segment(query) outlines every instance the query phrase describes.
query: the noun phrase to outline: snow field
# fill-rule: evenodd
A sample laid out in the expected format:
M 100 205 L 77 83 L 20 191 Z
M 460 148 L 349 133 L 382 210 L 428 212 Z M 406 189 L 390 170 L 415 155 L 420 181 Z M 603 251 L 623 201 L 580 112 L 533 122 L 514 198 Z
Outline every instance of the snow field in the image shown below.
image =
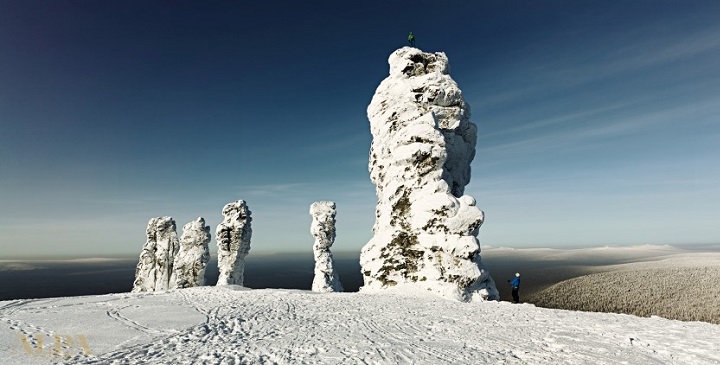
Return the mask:
M 502 302 L 481 302 L 465 303 L 447 300 L 432 295 L 404 294 L 397 290 L 386 290 L 381 293 L 319 293 L 287 290 L 250 290 L 237 286 L 187 288 L 161 293 L 134 293 L 97 296 L 0 302 L 0 350 L 7 365 L 58 362 L 68 364 L 420 364 L 467 364 L 490 363 L 530 364 L 619 364 L 712 364 L 720 362 L 720 326 L 623 315 L 552 310 Z M 53 355 L 50 342 L 39 354 L 27 354 L 18 336 L 38 334 L 66 334 L 76 341 Z M 78 334 L 85 337 L 92 354 L 86 354 L 78 345 Z

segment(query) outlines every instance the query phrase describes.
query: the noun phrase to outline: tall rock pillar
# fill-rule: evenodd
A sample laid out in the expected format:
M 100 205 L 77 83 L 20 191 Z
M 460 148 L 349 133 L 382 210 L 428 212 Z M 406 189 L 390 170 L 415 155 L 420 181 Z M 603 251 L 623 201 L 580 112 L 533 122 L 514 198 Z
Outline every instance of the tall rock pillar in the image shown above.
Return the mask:
M 158 291 L 175 288 L 175 280 L 173 268 L 174 259 L 179 249 L 179 243 L 176 231 L 176 224 L 171 216 L 151 218 L 146 229 L 147 240 L 140 255 L 138 264 L 136 268 L 136 275 L 132 290 L 132 292 Z
M 176 288 L 182 288 L 200 286 L 205 285 L 205 275 L 207 264 L 210 258 L 208 243 L 211 242 L 210 227 L 206 225 L 204 218 L 200 217 L 195 220 L 188 223 L 183 227 L 183 231 L 179 241 L 180 243 L 180 248 L 174 260 L 173 269 L 175 274 Z
M 405 47 L 395 51 L 389 58 L 390 74 L 378 87 L 367 110 L 373 139 L 370 151 L 369 168 L 371 180 L 376 185 L 377 203 L 373 237 L 363 248 L 360 261 L 364 278 L 364 290 L 401 286 L 434 292 L 442 296 L 465 301 L 498 299 L 499 295 L 492 279 L 481 262 L 479 241 L 476 237 L 484 218 L 473 197 L 464 194 L 464 189 L 470 180 L 470 164 L 475 156 L 476 126 L 469 121 L 470 111 L 458 86 L 449 74 L 448 59 L 444 53 L 425 53 L 415 48 Z
M 322 201 L 313 203 L 310 208 L 310 214 L 312 217 L 311 232 L 315 239 L 313 249 L 315 261 L 314 278 L 312 285 L 312 290 L 316 292 L 342 292 L 343 288 L 339 280 L 339 277 L 334 268 L 334 263 L 330 248 L 334 242 L 336 235 L 335 225 L 336 207 L 334 202 L 326 201 Z
M 217 227 L 216 232 L 216 237 L 218 248 L 218 258 L 219 276 L 217 285 L 244 285 L 244 277 L 245 259 L 250 249 L 250 244 L 252 232 L 251 225 L 251 212 L 248 208 L 245 201 L 239 199 L 238 201 L 226 204 L 222 210 L 223 220 Z

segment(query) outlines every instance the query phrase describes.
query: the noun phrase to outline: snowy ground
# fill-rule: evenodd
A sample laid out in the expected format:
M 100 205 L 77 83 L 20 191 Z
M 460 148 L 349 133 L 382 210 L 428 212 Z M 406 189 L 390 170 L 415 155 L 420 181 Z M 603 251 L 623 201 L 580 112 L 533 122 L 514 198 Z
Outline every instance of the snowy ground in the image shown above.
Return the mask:
M 4 364 L 26 364 L 54 362 L 96 364 L 393 364 L 472 364 L 487 363 L 534 364 L 720 364 L 720 326 L 697 322 L 685 322 L 611 314 L 575 312 L 537 308 L 531 305 L 514 305 L 506 302 L 458 303 L 435 297 L 384 293 L 339 293 L 320 294 L 304 291 L 278 290 L 248 290 L 237 286 L 192 288 L 160 293 L 146 293 L 9 301 L 0 302 L 0 350 Z

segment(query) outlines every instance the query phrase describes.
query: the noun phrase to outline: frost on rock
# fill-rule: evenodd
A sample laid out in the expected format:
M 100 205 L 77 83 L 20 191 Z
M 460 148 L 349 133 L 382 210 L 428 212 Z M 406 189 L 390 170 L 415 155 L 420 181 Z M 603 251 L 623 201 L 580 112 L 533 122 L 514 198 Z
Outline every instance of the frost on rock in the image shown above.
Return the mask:
M 210 227 L 206 225 L 205 221 L 201 216 L 195 220 L 186 224 L 183 228 L 183 232 L 180 238 L 180 247 L 179 251 L 175 257 L 173 268 L 175 274 L 176 288 L 182 288 L 200 286 L 205 285 L 205 275 L 207 264 L 210 258 L 208 244 L 211 240 Z
M 363 248 L 360 260 L 364 281 L 363 291 L 398 286 L 432 291 L 445 297 L 466 301 L 499 299 L 499 294 L 491 277 L 481 262 L 479 241 L 476 237 L 484 218 L 483 212 L 475 204 L 475 199 L 464 194 L 464 189 L 470 180 L 470 164 L 475 155 L 476 127 L 469 119 L 470 111 L 456 83 L 449 75 L 448 59 L 444 53 L 425 53 L 415 48 L 405 47 L 395 51 L 389 58 L 390 75 L 379 85 L 367 110 L 373 139 L 370 151 L 369 168 L 371 180 L 375 184 L 378 200 L 372 238 Z
M 312 217 L 311 232 L 315 239 L 313 247 L 315 261 L 314 278 L 312 285 L 312 290 L 316 292 L 339 292 L 343 291 L 338 275 L 334 268 L 334 263 L 330 248 L 334 242 L 336 235 L 335 225 L 336 207 L 334 202 L 326 201 L 312 203 L 309 213 Z
M 219 276 L 217 285 L 243 285 L 244 281 L 244 275 L 245 259 L 250 249 L 250 244 L 252 232 L 251 225 L 251 212 L 243 199 L 238 201 L 226 204 L 222 210 L 223 220 L 217 227 L 216 234 L 216 238 L 218 246 L 218 260 Z
M 133 287 L 132 292 L 158 291 L 171 289 L 175 287 L 175 280 L 173 268 L 174 260 L 179 248 L 179 244 L 176 229 L 176 223 L 170 216 L 151 218 L 146 229 L 147 240 L 140 255 L 138 264 L 136 268 L 136 275 Z

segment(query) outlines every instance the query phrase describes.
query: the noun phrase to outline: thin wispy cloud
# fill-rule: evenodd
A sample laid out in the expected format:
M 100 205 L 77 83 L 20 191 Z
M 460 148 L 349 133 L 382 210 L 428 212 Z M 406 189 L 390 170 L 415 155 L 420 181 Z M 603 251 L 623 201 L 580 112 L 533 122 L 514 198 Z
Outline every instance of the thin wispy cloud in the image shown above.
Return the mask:
M 720 27 L 716 26 L 674 34 L 665 34 L 661 37 L 657 37 L 658 27 L 637 26 L 612 34 L 604 34 L 591 45 L 580 48 L 573 42 L 566 49 L 560 48 L 561 57 L 555 52 L 548 55 L 545 44 L 557 41 L 551 38 L 529 45 L 519 54 L 529 55 L 515 61 L 518 69 L 523 78 L 515 77 L 494 85 L 500 88 L 484 98 L 472 101 L 471 106 L 478 110 L 504 105 L 520 105 L 538 96 L 561 90 L 577 89 L 604 80 L 633 73 L 660 66 L 667 67 L 668 78 L 682 79 L 688 73 L 695 74 L 704 70 L 696 66 L 690 70 L 674 64 L 680 61 L 692 61 L 705 56 L 716 59 L 720 56 Z M 715 63 L 711 62 L 704 67 L 707 72 L 715 72 Z
M 632 70 L 636 70 L 686 59 L 691 59 L 703 54 L 720 51 L 720 38 L 716 35 L 720 34 L 720 27 L 713 27 L 694 32 L 683 34 L 674 34 L 670 37 L 665 36 L 660 38 L 655 36 L 653 29 L 641 29 L 636 31 L 639 35 L 634 38 L 643 39 L 641 43 L 626 44 L 610 53 L 603 64 L 597 76 L 602 77 Z
M 639 102 L 626 102 L 588 110 L 584 110 L 575 112 L 571 111 L 571 113 L 537 120 L 532 120 L 525 123 L 491 131 L 488 133 L 478 132 L 480 138 L 485 139 L 490 139 L 503 136 L 519 134 L 524 134 L 539 129 L 560 125 L 565 125 L 583 120 L 594 119 L 602 115 L 612 112 L 622 110 L 630 106 L 637 105 Z
M 632 111 L 616 118 L 610 117 L 601 118 L 602 112 L 599 110 L 556 117 L 552 120 L 539 122 L 546 125 L 563 123 L 572 124 L 567 128 L 558 130 L 554 129 L 537 133 L 531 137 L 523 138 L 524 126 L 506 133 L 510 134 L 515 133 L 521 138 L 514 141 L 498 144 L 492 144 L 492 139 L 483 140 L 482 147 L 477 150 L 478 155 L 486 154 L 491 152 L 495 154 L 525 154 L 541 150 L 574 148 L 578 149 L 595 148 L 599 144 L 615 143 L 612 139 L 626 135 L 664 127 L 669 125 L 681 123 L 690 123 L 695 115 L 718 109 L 720 105 L 720 99 L 712 99 L 651 111 Z M 610 111 L 621 108 L 609 107 L 605 111 Z M 583 118 L 584 115 L 596 118 Z M 527 129 L 537 128 L 530 125 Z M 707 120 L 701 123 L 709 123 Z

